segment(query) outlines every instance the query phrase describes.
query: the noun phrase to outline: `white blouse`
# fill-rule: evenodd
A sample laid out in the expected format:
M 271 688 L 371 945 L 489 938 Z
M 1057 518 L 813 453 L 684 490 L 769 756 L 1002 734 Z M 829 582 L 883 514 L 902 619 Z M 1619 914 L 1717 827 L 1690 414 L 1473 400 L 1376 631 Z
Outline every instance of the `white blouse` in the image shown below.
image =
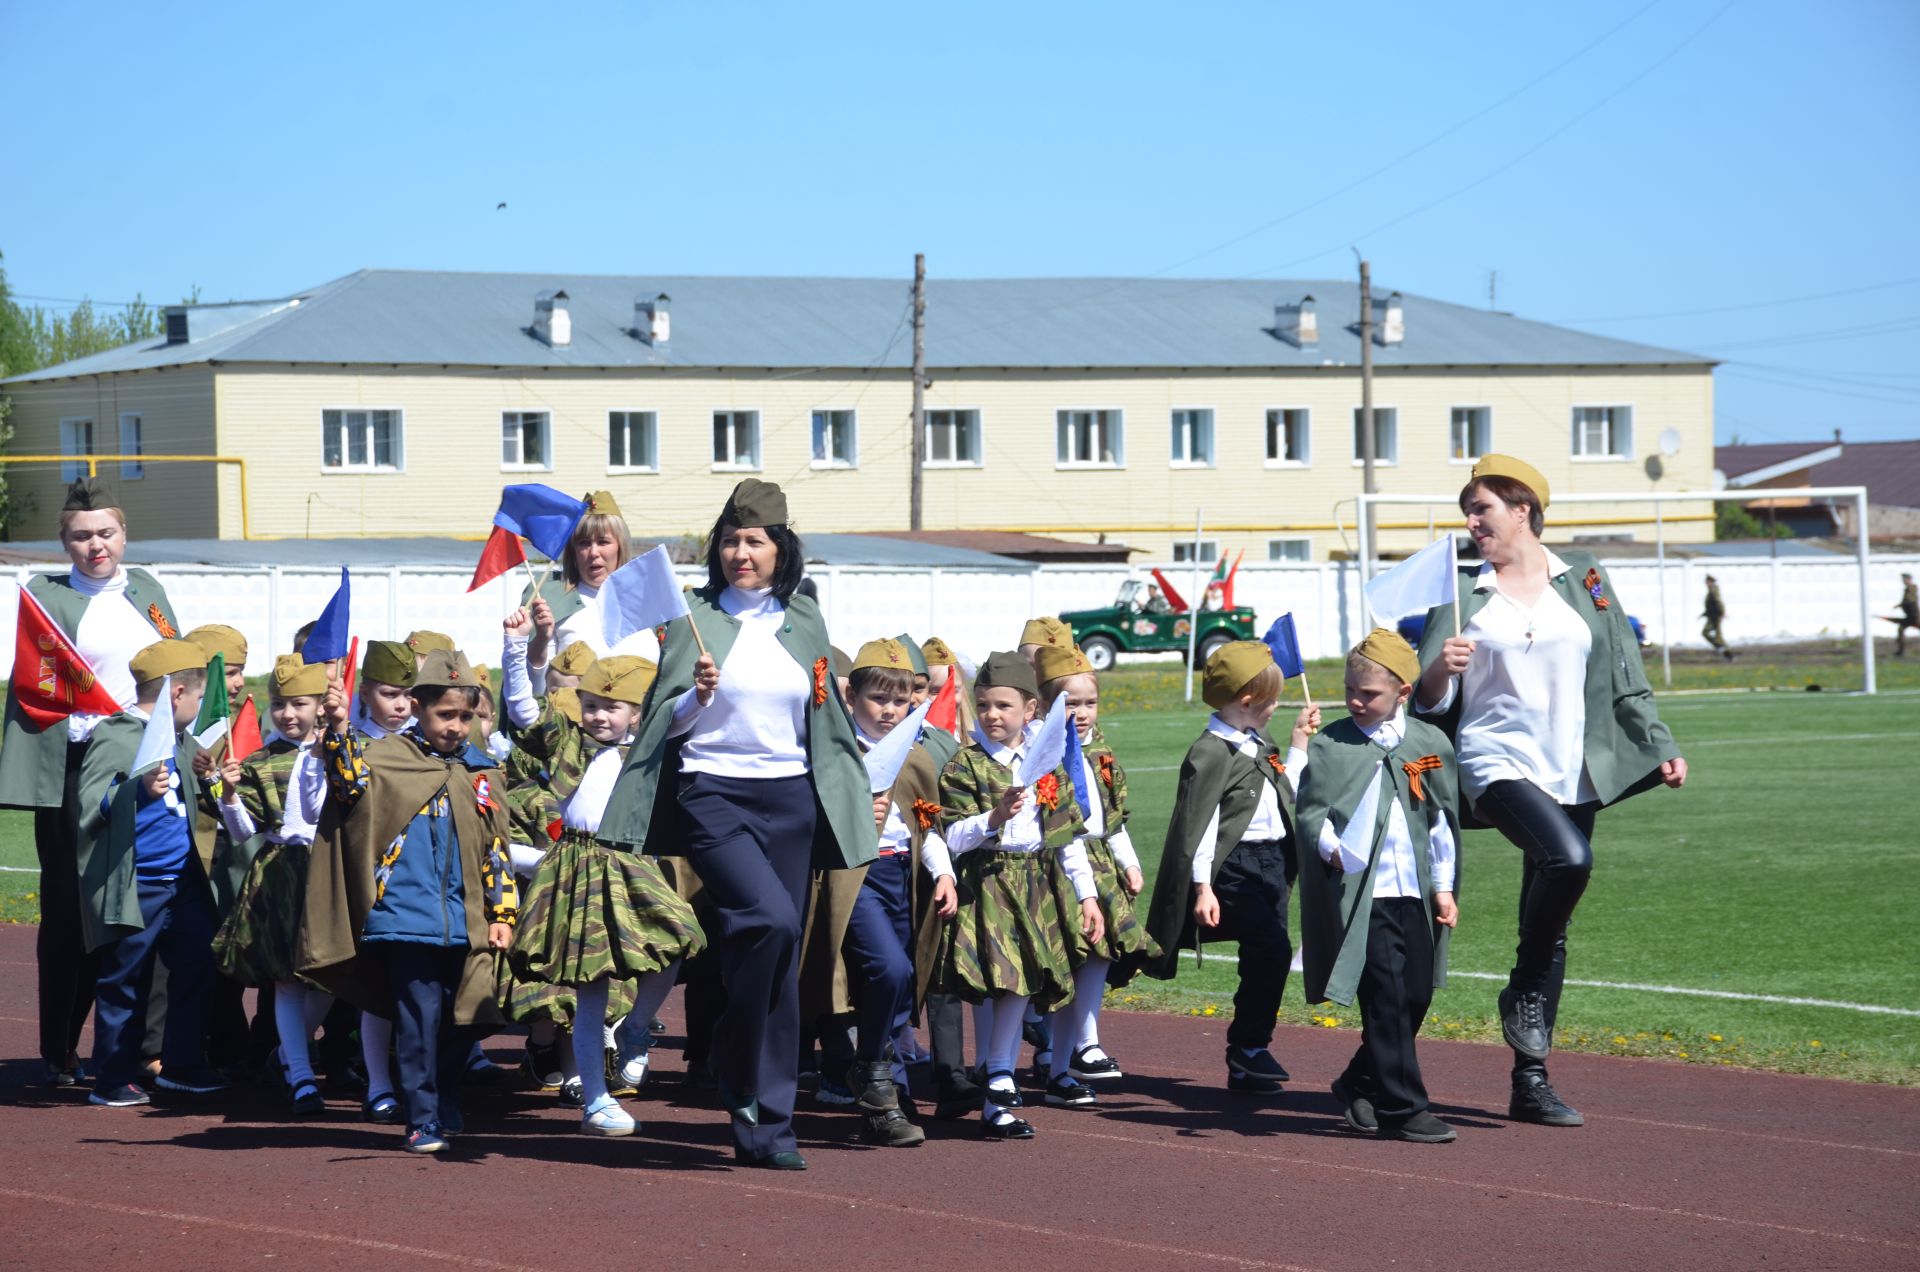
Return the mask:
M 1332 864 L 1339 857 L 1343 872 L 1358 873 L 1367 869 L 1383 783 L 1384 757 L 1377 763 L 1367 789 L 1349 819 L 1345 833 L 1336 833 L 1330 817 L 1322 826 L 1317 849 L 1322 859 Z M 1394 799 L 1374 872 L 1373 898 L 1420 898 L 1417 861 L 1413 852 L 1410 829 L 1401 800 Z M 1452 892 L 1455 884 L 1457 851 L 1450 824 L 1443 819 L 1434 824 L 1429 835 L 1431 877 L 1435 892 Z M 1388 753 L 1400 744 L 1405 732 L 1405 714 L 1397 709 L 1392 717 L 1362 732 Z
M 75 590 L 90 599 L 73 636 L 76 648 L 94 672 L 98 681 L 125 709 L 136 703 L 135 682 L 128 664 L 136 653 L 161 639 L 151 622 L 136 609 L 127 595 L 128 577 L 123 567 L 107 580 L 94 580 L 75 569 L 69 579 Z M 104 716 L 76 712 L 67 718 L 69 741 L 86 741 Z
M 807 715 L 813 690 L 811 669 L 802 666 L 778 639 L 786 620 L 785 608 L 767 588 L 749 591 L 728 585 L 720 595 L 720 608 L 740 621 L 740 629 L 722 667 L 719 682 L 711 702 L 702 707 L 695 689 L 688 689 L 676 703 L 670 736 L 684 736 L 680 764 L 684 771 L 739 778 L 768 779 L 798 776 L 808 772 Z

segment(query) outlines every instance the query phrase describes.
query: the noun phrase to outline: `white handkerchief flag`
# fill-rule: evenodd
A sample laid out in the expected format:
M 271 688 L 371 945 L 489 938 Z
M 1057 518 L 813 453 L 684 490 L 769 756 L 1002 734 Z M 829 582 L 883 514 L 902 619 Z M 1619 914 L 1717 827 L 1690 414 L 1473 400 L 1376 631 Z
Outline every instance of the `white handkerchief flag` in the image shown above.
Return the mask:
M 870 792 L 877 795 L 891 791 L 913 747 L 918 741 L 931 704 L 930 700 L 918 707 L 866 752 L 864 759 L 870 783 Z
M 665 546 L 657 546 L 614 571 L 602 586 L 598 597 L 602 608 L 604 640 L 609 649 L 615 648 L 626 638 L 636 632 L 657 627 L 689 613 L 687 602 Z
M 1364 592 L 1367 605 L 1376 623 L 1390 627 L 1413 615 L 1423 615 L 1433 607 L 1456 602 L 1458 573 L 1454 540 L 1451 535 L 1443 535 L 1396 566 L 1365 583 Z
M 1031 786 L 1041 777 L 1061 765 L 1066 755 L 1068 730 L 1073 726 L 1066 705 L 1066 694 L 1055 697 L 1052 707 L 1031 740 L 1015 778 L 1021 786 Z
M 140 777 L 175 756 L 178 743 L 173 714 L 171 691 L 171 675 L 162 678 L 159 696 L 144 731 L 129 774 L 130 778 Z

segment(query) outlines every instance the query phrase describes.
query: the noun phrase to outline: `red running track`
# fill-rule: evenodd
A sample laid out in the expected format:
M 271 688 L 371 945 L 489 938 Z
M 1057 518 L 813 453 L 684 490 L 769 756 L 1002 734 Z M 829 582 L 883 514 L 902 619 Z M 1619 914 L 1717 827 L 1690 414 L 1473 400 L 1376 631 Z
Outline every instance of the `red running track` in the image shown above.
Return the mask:
M 1920 1268 L 1920 1091 L 1646 1061 L 1571 1055 L 1555 1058 L 1555 1083 L 1590 1122 L 1576 1131 L 1516 1125 L 1504 1119 L 1504 1050 L 1434 1041 L 1421 1048 L 1437 1111 L 1461 1130 L 1458 1143 L 1436 1147 L 1383 1142 L 1347 1133 L 1325 1088 L 1357 1040 L 1351 1031 L 1284 1029 L 1274 1046 L 1297 1080 L 1275 1103 L 1252 1103 L 1222 1090 L 1220 1022 L 1109 1011 L 1102 1032 L 1132 1076 L 1103 1089 L 1097 1111 L 1028 1108 L 1039 1135 L 1029 1143 L 984 1143 L 972 1122 L 929 1122 L 930 1142 L 915 1151 L 865 1148 L 849 1113 L 806 1108 L 796 1124 L 812 1170 L 793 1175 L 734 1168 L 723 1115 L 681 1093 L 677 1038 L 657 1052 L 659 1082 L 627 1105 L 644 1124 L 635 1139 L 594 1141 L 577 1133 L 578 1114 L 535 1092 L 472 1093 L 466 1133 L 442 1160 L 403 1154 L 396 1129 L 362 1124 L 356 1105 L 337 1101 L 323 1120 L 289 1123 L 278 1096 L 255 1088 L 133 1111 L 90 1107 L 83 1092 L 48 1092 L 35 1086 L 33 928 L 0 926 L 0 1034 L 8 1060 L 0 1068 L 0 1138 L 8 1170 L 0 1180 L 1 1266 L 127 1272 L 189 1267 L 770 1268 L 1125 1269 L 1632 1268 L 1730 1269 Z M 491 1043 L 497 1060 L 517 1056 L 516 1041 Z

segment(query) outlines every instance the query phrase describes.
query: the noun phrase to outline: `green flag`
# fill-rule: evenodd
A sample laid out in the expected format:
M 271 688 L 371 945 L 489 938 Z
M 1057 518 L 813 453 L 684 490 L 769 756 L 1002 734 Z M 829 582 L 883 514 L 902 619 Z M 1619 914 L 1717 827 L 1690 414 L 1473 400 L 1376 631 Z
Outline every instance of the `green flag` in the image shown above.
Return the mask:
M 230 711 L 223 655 L 215 652 L 208 665 L 206 689 L 199 713 L 191 730 L 203 749 L 211 748 L 215 741 L 225 736 L 230 724 Z

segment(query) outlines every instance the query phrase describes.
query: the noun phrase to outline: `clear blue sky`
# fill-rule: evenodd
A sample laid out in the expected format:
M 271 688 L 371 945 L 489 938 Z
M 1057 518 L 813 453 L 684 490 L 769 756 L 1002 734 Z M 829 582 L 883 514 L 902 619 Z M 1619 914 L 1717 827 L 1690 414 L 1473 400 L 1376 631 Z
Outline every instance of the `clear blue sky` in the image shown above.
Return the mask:
M 366 266 L 611 273 L 909 275 L 916 250 L 937 276 L 1150 275 L 1289 278 L 1348 274 L 1358 243 L 1388 288 L 1485 305 L 1493 269 L 1503 310 L 1728 359 L 1718 379 L 1719 440 L 1920 438 L 1920 6 L 1905 0 L 1608 0 L 1586 5 L 1383 3 L 688 3 L 213 5 L 0 4 L 0 78 L 13 120 L 0 172 L 0 246 L 14 290 L 32 297 L 175 300 L 197 283 L 207 299 L 278 296 Z

